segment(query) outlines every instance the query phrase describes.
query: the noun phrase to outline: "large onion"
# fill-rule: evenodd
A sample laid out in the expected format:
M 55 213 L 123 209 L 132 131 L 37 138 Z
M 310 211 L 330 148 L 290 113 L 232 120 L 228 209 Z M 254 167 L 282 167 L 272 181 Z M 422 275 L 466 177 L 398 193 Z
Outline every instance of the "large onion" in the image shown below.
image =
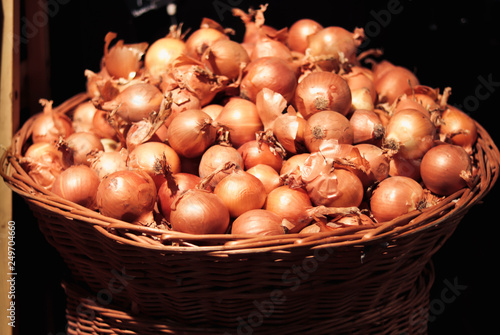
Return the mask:
M 98 187 L 100 183 L 100 180 L 95 171 L 86 165 L 73 165 L 62 172 L 55 180 L 51 191 L 65 199 L 91 209 L 96 209 L 96 199 Z
M 348 119 L 340 113 L 328 110 L 325 111 L 317 112 L 307 120 L 307 126 L 304 132 L 304 140 L 306 146 L 310 152 L 316 152 L 325 142 L 333 140 L 340 144 L 352 144 L 354 134 L 350 123 Z

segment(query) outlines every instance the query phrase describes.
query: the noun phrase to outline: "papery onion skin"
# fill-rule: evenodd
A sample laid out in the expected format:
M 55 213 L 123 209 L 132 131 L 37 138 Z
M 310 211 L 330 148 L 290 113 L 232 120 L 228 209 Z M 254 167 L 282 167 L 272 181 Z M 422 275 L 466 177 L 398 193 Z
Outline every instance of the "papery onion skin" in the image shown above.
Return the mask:
M 93 116 L 92 123 L 92 129 L 88 130 L 94 133 L 98 136 L 102 138 L 106 138 L 115 139 L 117 138 L 117 134 L 115 128 L 110 124 L 109 120 L 110 112 L 105 111 L 97 109 Z
M 220 181 L 216 186 L 213 192 L 221 199 L 229 211 L 231 217 L 235 218 L 250 210 L 262 208 L 265 202 L 266 196 L 265 188 L 262 182 L 256 177 L 243 170 L 235 170 Z
M 288 34 L 287 40 L 287 44 L 291 50 L 302 53 L 306 53 L 305 52 L 309 44 L 308 37 L 316 33 L 324 28 L 321 24 L 314 20 L 310 19 L 299 19 L 292 24 L 289 29 Z
M 304 138 L 307 149 L 311 152 L 319 151 L 321 145 L 327 141 L 334 140 L 341 144 L 353 144 L 354 135 L 351 124 L 347 118 L 341 114 L 330 110 L 314 113 L 307 121 L 308 125 L 304 132 Z
M 229 226 L 230 220 L 229 211 L 220 198 L 213 193 L 207 191 L 195 189 L 192 189 L 185 192 L 174 204 L 170 216 L 170 222 L 173 230 L 186 233 L 195 234 L 221 234 L 225 233 Z
M 297 79 L 294 68 L 286 61 L 278 57 L 262 57 L 250 62 L 246 69 L 246 73 L 243 78 L 240 85 L 240 95 L 256 103 L 257 94 L 264 88 L 267 88 L 282 95 L 288 102 L 292 101 L 297 85 Z
M 189 56 L 199 60 L 204 52 L 208 48 L 217 41 L 222 39 L 229 40 L 229 36 L 218 30 L 213 28 L 201 28 L 194 31 L 187 39 L 185 43 L 186 47 L 186 54 Z
M 91 209 L 96 209 L 96 199 L 98 187 L 100 183 L 100 180 L 95 171 L 86 165 L 73 165 L 62 172 L 55 180 L 52 189 L 53 193 L 65 199 Z
M 472 173 L 472 166 L 470 156 L 463 147 L 457 145 L 447 144 L 441 144 L 430 149 L 423 157 L 420 167 L 420 172 L 423 183 L 431 192 L 441 196 L 446 196 L 468 186 L 467 181 L 471 179 Z
M 270 193 L 274 189 L 283 185 L 283 181 L 280 177 L 279 173 L 274 168 L 269 165 L 263 164 L 258 164 L 254 166 L 245 171 L 253 175 L 259 179 L 263 184 L 266 190 L 266 194 Z
M 282 225 L 282 218 L 278 215 L 265 209 L 256 209 L 245 212 L 234 220 L 231 227 L 231 234 L 246 234 L 263 236 L 280 235 L 285 233 L 284 227 Z
M 228 162 L 232 162 L 236 164 L 236 168 L 240 168 L 243 169 L 244 163 L 240 153 L 234 147 L 218 144 L 216 144 L 208 148 L 202 156 L 199 165 L 199 176 L 204 179 L 218 168 L 221 167 Z M 232 172 L 233 168 L 220 172 L 213 177 L 209 183 L 210 187 L 215 187 L 219 181 Z
M 167 130 L 167 140 L 169 144 L 178 154 L 188 158 L 191 158 L 199 156 L 210 146 L 215 143 L 216 135 L 216 128 L 212 123 L 212 118 L 200 109 L 191 109 L 183 112 L 173 119 Z
M 139 170 L 127 170 L 113 173 L 104 178 L 99 185 L 97 193 L 97 207 L 101 214 L 113 218 L 136 224 L 149 225 L 154 221 L 153 216 L 153 211 L 156 201 L 157 190 L 154 181 L 145 171 Z
M 436 137 L 436 128 L 429 118 L 418 111 L 413 109 L 405 109 L 392 116 L 386 128 L 385 145 L 388 149 L 395 150 L 402 158 L 409 159 L 420 159 L 434 144 Z
M 68 148 L 69 148 L 68 152 L 63 155 L 67 158 L 66 161 L 67 166 L 75 164 L 78 165 L 82 164 L 90 167 L 91 162 L 89 158 L 92 153 L 96 153 L 105 149 L 99 137 L 93 133 L 89 132 L 78 132 L 72 134 L 66 138 L 65 142 Z
M 71 119 L 65 115 L 59 113 L 55 113 L 50 110 L 39 114 L 34 120 L 32 126 L 32 135 L 31 135 L 33 143 L 44 142 L 54 143 L 58 141 L 60 137 L 65 138 L 73 133 L 74 131 Z
M 385 154 L 384 150 L 374 144 L 359 144 L 355 145 L 362 157 L 367 160 L 370 167 L 366 174 L 366 178 L 360 178 L 362 181 L 365 189 L 369 186 L 378 181 L 379 182 L 383 180 L 389 176 L 390 166 L 390 158 Z
M 380 184 L 379 182 L 370 199 L 370 206 L 372 214 L 377 222 L 382 222 L 389 221 L 414 210 L 418 209 L 424 199 L 424 191 L 421 185 L 416 181 L 410 178 L 401 176 L 395 176 L 384 179 Z
M 260 131 L 264 128 L 259 116 L 256 105 L 254 102 L 238 97 L 232 97 L 226 104 L 216 120 L 218 124 L 229 131 L 229 140 L 233 146 L 237 148 L 247 142 L 256 139 L 256 132 Z
M 306 211 L 312 207 L 312 204 L 306 191 L 301 188 L 291 188 L 286 184 L 275 189 L 268 194 L 264 207 L 266 209 L 280 216 L 281 218 L 289 221 L 290 225 L 289 233 L 296 233 L 309 224 L 312 220 Z
M 60 173 L 64 170 L 65 166 L 63 160 L 62 154 L 53 143 L 45 142 L 38 142 L 29 146 L 20 162 L 33 180 L 39 185 L 49 190 L 51 189 L 55 180 Z
M 296 169 L 301 167 L 304 163 L 306 159 L 310 156 L 310 153 L 303 153 L 299 154 L 293 155 L 284 161 L 282 167 L 280 171 L 280 175 L 287 175 L 292 172 Z
M 352 98 L 350 89 L 346 81 L 338 74 L 331 72 L 321 72 L 313 72 L 305 76 L 298 84 L 295 92 L 294 101 L 294 105 L 298 112 L 306 119 L 319 111 L 330 110 L 338 112 L 346 116 L 350 110 L 352 102 Z

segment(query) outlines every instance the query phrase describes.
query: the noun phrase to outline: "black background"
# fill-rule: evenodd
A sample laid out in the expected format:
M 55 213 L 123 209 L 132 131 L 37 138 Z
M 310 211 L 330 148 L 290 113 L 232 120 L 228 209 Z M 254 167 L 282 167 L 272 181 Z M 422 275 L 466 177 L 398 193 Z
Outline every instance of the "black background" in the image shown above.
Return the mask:
M 414 70 L 422 84 L 441 88 L 451 86 L 453 91 L 450 103 L 460 106 L 483 125 L 499 144 L 500 138 L 497 120 L 500 100 L 499 41 L 496 17 L 500 11 L 500 1 L 482 0 L 460 2 L 454 1 L 323 1 L 309 0 L 303 2 L 271 1 L 266 12 L 266 23 L 277 28 L 289 27 L 297 18 L 313 18 L 324 26 L 337 25 L 352 31 L 356 27 L 364 27 L 369 38 L 366 48 L 384 48 L 384 58 Z M 429 334 L 486 334 L 497 330 L 498 299 L 497 254 L 498 228 L 499 222 L 497 208 L 500 198 L 499 186 L 486 196 L 483 204 L 476 205 L 459 225 L 456 231 L 434 258 L 436 269 L 436 280 L 431 293 L 433 321 L 429 323 Z M 164 8 L 147 13 L 137 18 L 132 17 L 125 1 L 71 0 L 60 6 L 50 20 L 50 51 L 51 97 L 56 105 L 85 89 L 84 69 L 98 71 L 106 32 L 113 31 L 127 43 L 146 41 L 150 43 L 166 34 L 171 21 Z M 17 231 L 16 235 L 18 275 L 17 288 L 17 334 L 63 334 L 65 325 L 64 310 L 64 297 L 59 281 L 68 273 L 58 254 L 46 243 L 28 209 L 19 197 L 15 196 L 14 218 Z M 245 28 L 240 20 L 231 16 L 230 7 L 235 6 L 246 10 L 251 6 L 257 6 L 262 2 L 241 0 L 192 1 L 178 1 L 177 20 L 194 29 L 199 26 L 202 17 L 208 17 L 236 30 L 235 40 L 240 42 Z M 443 304 L 441 295 L 446 289 L 446 282 L 457 283 L 463 287 L 453 302 Z M 20 121 L 24 121 L 33 111 L 24 110 Z M 490 88 L 484 86 L 484 80 L 492 82 Z M 392 14 L 387 9 L 395 8 Z

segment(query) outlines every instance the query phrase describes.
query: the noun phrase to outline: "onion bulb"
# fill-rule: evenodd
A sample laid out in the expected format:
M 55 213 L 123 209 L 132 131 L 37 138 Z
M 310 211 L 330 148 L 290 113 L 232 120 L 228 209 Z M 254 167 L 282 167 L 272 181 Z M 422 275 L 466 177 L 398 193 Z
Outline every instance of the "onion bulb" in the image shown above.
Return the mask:
M 199 176 L 203 179 L 207 177 L 220 167 L 229 162 L 235 163 L 235 166 L 243 169 L 244 163 L 240 153 L 234 147 L 221 144 L 217 144 L 208 148 L 201 157 L 199 165 Z M 224 170 L 218 173 L 210 180 L 209 184 L 211 187 L 215 187 L 219 181 L 233 171 L 229 168 L 228 170 Z
M 323 26 L 316 21 L 311 19 L 299 19 L 293 23 L 290 27 L 288 31 L 287 44 L 290 49 L 297 52 L 304 54 L 309 44 L 308 37 L 316 33 L 324 28 Z
M 73 112 L 72 121 L 72 125 L 75 132 L 88 131 L 92 131 L 93 125 L 93 118 L 95 113 L 97 109 L 91 101 L 86 101 L 82 103 L 75 107 Z
M 423 183 L 431 192 L 441 196 L 446 196 L 466 187 L 470 182 L 472 178 L 472 168 L 471 159 L 463 147 L 450 144 L 441 144 L 430 149 L 423 157 L 420 167 L 420 172 Z
M 97 208 L 96 203 L 97 190 L 100 183 L 100 180 L 95 171 L 86 165 L 74 165 L 61 172 L 54 182 L 52 189 L 53 193 L 65 199 L 94 210 Z
M 254 209 L 246 212 L 237 217 L 232 224 L 231 231 L 232 234 L 245 234 L 265 236 L 276 235 L 280 235 L 285 233 L 284 227 L 282 225 L 282 219 L 279 215 L 264 209 Z
M 127 80 L 134 79 L 138 73 L 142 65 L 141 63 L 141 59 L 145 52 L 148 46 L 148 43 L 129 44 L 124 44 L 123 40 L 119 40 L 112 48 L 108 49 L 110 42 L 118 35 L 110 32 L 105 36 L 104 65 L 107 71 L 112 78 L 121 78 Z
M 118 171 L 111 174 L 104 178 L 99 185 L 97 192 L 97 207 L 101 214 L 113 218 L 136 224 L 147 225 L 154 223 L 153 211 L 156 201 L 157 190 L 153 180 L 146 171 L 138 170 L 127 170 L 123 171 Z
M 127 165 L 128 153 L 127 149 L 123 148 L 118 151 L 101 151 L 92 156 L 90 160 L 91 162 L 90 166 L 96 173 L 101 180 L 105 178 L 109 174 L 119 171 L 127 170 Z
M 33 180 L 39 185 L 47 189 L 51 189 L 56 178 L 62 172 L 64 168 L 62 153 L 58 150 L 54 144 L 46 142 L 40 142 L 30 145 L 28 148 L 20 162 Z
M 229 211 L 221 199 L 215 194 L 205 190 L 195 189 L 190 189 L 184 193 L 173 203 L 170 215 L 170 222 L 173 230 L 186 233 L 195 234 L 222 234 L 226 232 L 229 226 L 230 218 Z
M 201 183 L 201 178 L 193 174 L 180 172 L 181 173 L 171 174 L 171 173 L 167 175 L 167 181 L 162 184 L 158 190 L 158 195 L 157 199 L 158 207 L 159 212 L 163 215 L 166 220 L 170 221 L 170 214 L 172 205 L 180 195 L 190 189 L 194 189 Z
M 441 115 L 441 123 L 439 127 L 439 135 L 442 141 L 461 146 L 470 154 L 472 153 L 472 149 L 476 142 L 477 138 L 477 127 L 474 120 L 464 112 L 453 106 L 448 105 Z
M 279 152 L 271 145 L 263 141 L 257 140 L 253 140 L 245 143 L 238 148 L 238 151 L 241 155 L 243 159 L 244 163 L 244 169 L 247 170 L 259 164 L 264 164 L 270 166 L 277 171 L 280 171 L 283 163 L 283 159 Z
M 214 74 L 227 77 L 230 81 L 234 81 L 241 77 L 244 69 L 250 62 L 250 58 L 245 48 L 240 44 L 234 41 L 227 39 L 221 39 L 216 41 L 209 47 L 205 51 L 201 57 L 202 63 L 206 65 Z
M 323 143 L 333 140 L 340 144 L 352 144 L 354 135 L 351 124 L 347 118 L 341 114 L 330 110 L 314 113 L 307 121 L 307 126 L 304 132 L 304 139 L 306 147 L 311 152 L 317 152 Z
M 78 132 L 72 134 L 65 139 L 67 140 L 61 140 L 60 146 L 62 151 L 66 166 L 69 166 L 74 164 L 78 165 L 82 164 L 88 166 L 91 164 L 91 155 L 100 151 L 104 151 L 104 147 L 99 136 L 90 132 Z
M 258 164 L 246 170 L 246 172 L 253 175 L 259 179 L 263 184 L 265 188 L 267 194 L 271 192 L 274 189 L 282 185 L 283 181 L 280 176 L 278 171 L 269 165 L 265 164 Z
M 222 179 L 216 186 L 213 192 L 221 199 L 229 211 L 231 217 L 235 218 L 250 210 L 262 208 L 266 198 L 266 193 L 264 185 L 258 178 L 247 172 L 240 169 L 237 169 Z
M 215 142 L 216 136 L 216 128 L 211 117 L 200 109 L 191 109 L 183 112 L 176 116 L 168 126 L 166 136 L 169 144 L 178 154 L 188 158 L 191 158 L 199 156 L 210 146 Z
M 294 105 L 298 112 L 306 119 L 319 111 L 330 110 L 335 111 L 343 115 L 347 115 L 350 110 L 352 102 L 352 98 L 350 89 L 346 81 L 339 75 L 335 73 L 319 71 L 320 72 L 313 72 L 307 75 L 298 83 L 294 99 Z
M 43 112 L 38 114 L 35 118 L 32 125 L 32 135 L 31 135 L 33 143 L 44 142 L 54 143 L 58 141 L 60 137 L 64 138 L 72 134 L 74 131 L 71 119 L 64 114 L 59 113 L 52 111 L 52 101 L 41 99 L 40 102 L 44 107 Z
M 377 222 L 385 222 L 396 218 L 419 208 L 424 200 L 424 191 L 421 185 L 416 181 L 408 177 L 400 176 L 393 176 L 385 179 L 377 185 L 370 199 L 370 207 L 373 215 Z
M 156 40 L 152 43 L 146 52 L 144 59 L 144 66 L 147 71 L 154 76 L 158 76 L 165 72 L 177 57 L 186 52 L 186 47 L 185 43 L 182 39 L 168 36 Z

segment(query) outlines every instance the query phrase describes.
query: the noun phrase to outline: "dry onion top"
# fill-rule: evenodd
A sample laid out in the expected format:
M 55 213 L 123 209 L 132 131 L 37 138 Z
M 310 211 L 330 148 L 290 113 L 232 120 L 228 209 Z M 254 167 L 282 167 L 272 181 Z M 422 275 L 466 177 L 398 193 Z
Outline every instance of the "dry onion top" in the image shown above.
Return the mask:
M 112 43 L 117 36 L 111 31 L 105 38 L 101 68 L 96 72 L 86 70 L 88 100 L 66 115 L 52 112 L 51 101 L 41 100 L 45 110 L 35 117 L 30 145 L 21 160 L 22 165 L 37 183 L 58 195 L 109 216 L 135 224 L 195 234 L 231 234 L 270 235 L 320 232 L 388 221 L 412 211 L 435 205 L 445 197 L 471 185 L 477 173 L 473 153 L 478 134 L 475 123 L 466 113 L 448 104 L 451 88 L 439 89 L 424 85 L 410 70 L 381 58 L 380 50 L 358 51 L 365 36 L 362 27 L 350 32 L 338 26 L 324 27 L 314 20 L 302 19 L 285 28 L 273 27 L 265 22 L 266 5 L 247 13 L 237 9 L 232 12 L 244 22 L 246 30 L 242 41 L 233 41 L 230 30 L 209 19 L 203 19 L 199 28 L 182 34 L 182 26 L 172 26 L 169 34 L 150 45 L 146 43 L 127 44 L 122 40 Z

